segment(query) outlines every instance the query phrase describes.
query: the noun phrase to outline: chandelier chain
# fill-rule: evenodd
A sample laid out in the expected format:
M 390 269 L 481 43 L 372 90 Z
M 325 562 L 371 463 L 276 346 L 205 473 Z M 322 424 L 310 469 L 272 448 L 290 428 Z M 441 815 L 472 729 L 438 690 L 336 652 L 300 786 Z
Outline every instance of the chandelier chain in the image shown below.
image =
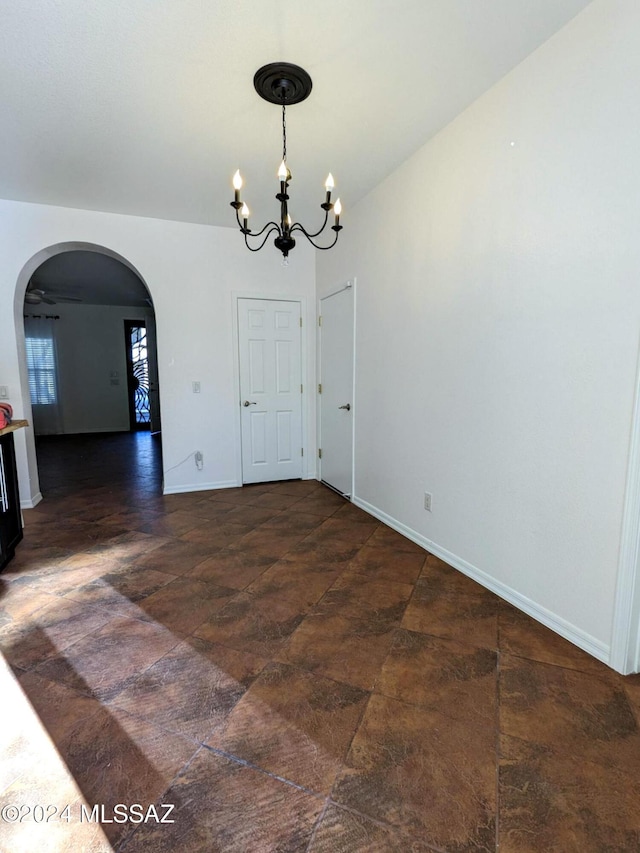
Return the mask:
M 282 111 L 282 122 L 283 144 L 283 160 L 286 164 L 286 108 L 283 100 Z

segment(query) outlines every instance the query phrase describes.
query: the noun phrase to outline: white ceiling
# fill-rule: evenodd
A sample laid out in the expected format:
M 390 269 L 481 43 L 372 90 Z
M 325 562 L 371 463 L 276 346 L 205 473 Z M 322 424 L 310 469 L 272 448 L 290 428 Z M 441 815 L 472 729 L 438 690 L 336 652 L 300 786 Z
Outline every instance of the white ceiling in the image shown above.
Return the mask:
M 325 175 L 332 170 L 344 207 L 343 224 L 348 225 L 349 209 L 418 147 L 582 9 L 588 0 L 229 0 L 37 0 L 0 0 L 0 196 L 5 198 L 226 226 L 234 224 L 230 176 L 240 166 L 256 227 L 275 215 L 276 172 L 281 152 L 280 108 L 262 101 L 253 89 L 253 73 L 264 63 L 281 60 L 303 65 L 314 80 L 310 99 L 288 109 L 288 161 L 293 175 L 291 213 L 311 229 L 320 219 Z
M 59 297 L 81 299 L 83 304 L 112 305 L 150 307 L 150 299 L 148 290 L 136 273 L 123 263 L 115 258 L 97 252 L 82 250 L 71 250 L 53 256 L 42 263 L 33 274 L 29 283 L 29 289 L 35 288 L 44 292 L 47 297 L 56 301 Z M 47 308 L 46 302 L 42 308 Z
M 312 231 L 321 222 L 324 178 L 331 169 L 344 207 L 343 224 L 348 226 L 349 209 L 428 139 L 581 10 L 588 0 L 213 0 L 112 0 L 90 3 L 85 0 L 0 0 L 0 198 L 235 227 L 230 177 L 240 167 L 246 183 L 243 195 L 251 206 L 255 230 L 276 215 L 277 168 L 281 157 L 281 115 L 279 107 L 262 101 L 253 88 L 253 73 L 266 62 L 285 61 L 303 65 L 313 79 L 310 99 L 287 110 L 288 163 L 293 174 L 291 213 Z M 84 303 L 145 305 L 146 290 L 126 266 L 104 255 L 81 251 L 53 257 L 36 271 L 31 285 L 57 295 L 82 296 Z

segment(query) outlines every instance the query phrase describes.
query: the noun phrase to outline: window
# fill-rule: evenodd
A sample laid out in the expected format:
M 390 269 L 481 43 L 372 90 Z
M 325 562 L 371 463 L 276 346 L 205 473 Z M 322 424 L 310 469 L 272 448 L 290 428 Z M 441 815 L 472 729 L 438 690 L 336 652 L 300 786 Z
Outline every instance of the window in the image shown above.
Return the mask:
M 55 355 L 54 342 L 52 338 L 46 338 L 26 337 L 26 344 L 27 364 L 28 370 L 31 401 L 33 405 L 52 405 L 57 403 L 57 397 L 55 368 Z

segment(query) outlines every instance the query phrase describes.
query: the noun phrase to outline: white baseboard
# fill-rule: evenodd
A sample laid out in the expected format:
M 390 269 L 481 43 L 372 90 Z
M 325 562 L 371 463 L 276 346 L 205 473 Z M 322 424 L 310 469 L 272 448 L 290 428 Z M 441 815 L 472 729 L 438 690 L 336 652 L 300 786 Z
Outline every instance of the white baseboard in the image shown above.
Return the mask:
M 212 483 L 198 484 L 188 484 L 177 486 L 163 487 L 163 494 L 178 494 L 198 491 L 202 491 L 241 487 L 243 484 L 235 480 L 221 481 Z M 313 480 L 317 479 L 315 472 L 311 473 L 302 478 L 304 480 Z
M 454 554 L 438 545 L 364 500 L 354 496 L 353 503 L 357 506 L 414 542 L 513 605 L 595 658 L 609 665 L 611 652 L 610 646 L 598 640 L 567 621 L 501 582 Z
M 122 426 L 112 427 L 107 428 L 99 427 L 89 428 L 81 430 L 70 430 L 53 433 L 39 433 L 37 437 L 43 436 L 49 437 L 54 436 L 65 437 L 80 436 L 90 434 L 122 434 L 131 432 L 130 427 L 127 425 L 126 427 Z
M 190 484 L 186 484 L 175 486 L 163 486 L 163 494 L 167 495 L 172 494 L 179 494 L 191 492 L 214 490 L 236 487 L 242 485 L 235 480 L 222 481 L 206 483 Z
M 32 509 L 36 507 L 43 499 L 41 492 L 37 492 L 31 499 L 21 499 L 20 504 L 21 509 Z

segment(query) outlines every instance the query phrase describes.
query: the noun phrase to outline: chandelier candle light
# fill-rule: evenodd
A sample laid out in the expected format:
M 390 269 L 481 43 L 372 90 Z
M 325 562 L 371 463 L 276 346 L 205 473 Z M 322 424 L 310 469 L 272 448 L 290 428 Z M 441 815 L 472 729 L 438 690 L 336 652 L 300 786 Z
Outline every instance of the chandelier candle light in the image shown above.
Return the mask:
M 334 186 L 334 180 L 330 172 L 325 182 L 326 199 L 320 206 L 325 211 L 324 221 L 320 229 L 310 234 L 299 222 L 292 222 L 288 209 L 289 196 L 288 191 L 292 176 L 287 164 L 286 137 L 286 106 L 298 103 L 307 98 L 311 91 L 312 81 L 307 72 L 298 66 L 288 63 L 272 63 L 259 68 L 254 77 L 254 87 L 260 96 L 271 103 L 279 104 L 282 108 L 282 133 L 283 145 L 282 160 L 277 174 L 280 184 L 280 190 L 275 197 L 280 203 L 280 222 L 270 221 L 258 232 L 254 233 L 248 226 L 250 212 L 246 203 L 241 200 L 240 191 L 244 183 L 238 169 L 233 177 L 234 201 L 230 203 L 236 212 L 236 218 L 247 247 L 250 251 L 257 252 L 263 247 L 271 234 L 276 233 L 274 244 L 283 254 L 283 263 L 287 264 L 289 251 L 297 245 L 293 234 L 300 232 L 316 249 L 327 250 L 336 245 L 341 228 L 340 221 L 341 207 L 340 198 L 332 203 L 331 196 Z M 335 221 L 331 228 L 336 234 L 329 246 L 318 245 L 314 240 L 325 230 L 331 209 L 334 213 Z M 259 245 L 251 246 L 248 238 L 259 238 L 265 235 Z

